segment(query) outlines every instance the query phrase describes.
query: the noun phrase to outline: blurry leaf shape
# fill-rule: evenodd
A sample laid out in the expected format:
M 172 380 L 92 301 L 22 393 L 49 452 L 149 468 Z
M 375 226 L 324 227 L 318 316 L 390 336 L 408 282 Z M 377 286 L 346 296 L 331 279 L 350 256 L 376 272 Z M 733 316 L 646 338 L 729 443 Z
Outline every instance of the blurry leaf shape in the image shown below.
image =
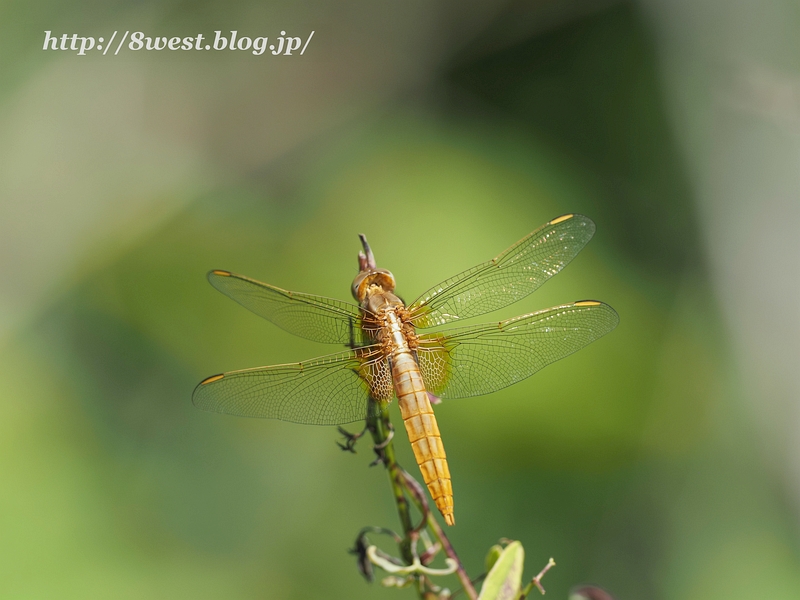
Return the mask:
M 609 593 L 595 586 L 580 586 L 576 588 L 573 588 L 570 592 L 569 600 L 616 600 Z
M 524 563 L 524 549 L 519 541 L 514 541 L 503 550 L 485 579 L 478 600 L 516 600 L 521 587 L 521 581 Z

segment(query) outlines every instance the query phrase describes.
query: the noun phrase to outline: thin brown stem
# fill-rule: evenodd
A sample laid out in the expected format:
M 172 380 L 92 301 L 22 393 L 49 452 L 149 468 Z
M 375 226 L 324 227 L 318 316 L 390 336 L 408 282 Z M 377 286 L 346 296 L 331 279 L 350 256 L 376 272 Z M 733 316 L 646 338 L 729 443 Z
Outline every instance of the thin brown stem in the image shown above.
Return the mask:
M 421 513 L 426 516 L 428 526 L 434 533 L 446 555 L 454 561 L 456 565 L 456 574 L 459 579 L 466 594 L 472 600 L 477 600 L 477 593 L 470 578 L 467 573 L 454 548 L 442 528 L 429 509 L 428 504 L 421 486 L 408 473 L 401 469 L 404 478 L 403 483 L 405 488 L 414 501 Z
M 550 558 L 547 564 L 536 577 L 534 577 L 526 587 L 522 589 L 519 598 L 521 600 L 525 599 L 527 595 L 531 592 L 534 586 L 538 589 L 543 596 L 546 592 L 541 584 L 541 580 L 546 573 L 556 564 L 553 558 Z
M 474 586 L 456 552 L 443 530 L 433 515 L 429 512 L 428 519 L 428 524 L 441 544 L 443 549 L 448 557 L 455 561 L 457 568 L 456 573 L 467 596 L 472 600 L 477 600 L 477 593 Z

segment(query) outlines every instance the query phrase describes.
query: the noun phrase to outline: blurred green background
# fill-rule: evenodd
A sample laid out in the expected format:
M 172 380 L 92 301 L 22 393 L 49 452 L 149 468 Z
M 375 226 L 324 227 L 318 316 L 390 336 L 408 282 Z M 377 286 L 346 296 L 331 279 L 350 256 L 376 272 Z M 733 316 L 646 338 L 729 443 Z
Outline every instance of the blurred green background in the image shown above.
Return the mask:
M 6 2 L 0 5 L 0 256 L 4 282 L 0 289 L 0 598 L 409 598 L 414 594 L 364 583 L 347 551 L 362 525 L 398 526 L 384 471 L 367 466 L 373 456 L 364 442 L 355 456 L 337 450 L 335 429 L 227 417 L 195 411 L 189 399 L 196 382 L 224 370 L 301 360 L 338 350 L 292 337 L 217 293 L 204 279 L 211 268 L 229 269 L 286 288 L 349 300 L 360 232 L 367 234 L 381 266 L 391 269 L 407 302 L 436 282 L 489 258 L 556 215 L 580 211 L 598 224 L 595 239 L 565 271 L 532 296 L 490 318 L 506 317 L 588 297 L 607 301 L 622 320 L 614 333 L 524 382 L 490 396 L 446 402 L 437 409 L 454 479 L 457 526 L 448 532 L 471 574 L 480 573 L 486 550 L 502 536 L 522 540 L 530 578 L 553 556 L 559 565 L 544 579 L 549 597 L 562 598 L 581 581 L 602 585 L 622 600 L 791 599 L 800 591 L 800 372 L 799 286 L 800 6 L 788 0 L 754 3 L 711 0 L 434 2 Z M 43 31 L 108 37 L 116 29 L 172 37 L 236 30 L 242 35 L 315 35 L 303 57 L 254 56 L 244 52 L 120 52 L 119 56 L 42 51 Z M 413 467 L 409 447 L 399 439 L 400 461 Z

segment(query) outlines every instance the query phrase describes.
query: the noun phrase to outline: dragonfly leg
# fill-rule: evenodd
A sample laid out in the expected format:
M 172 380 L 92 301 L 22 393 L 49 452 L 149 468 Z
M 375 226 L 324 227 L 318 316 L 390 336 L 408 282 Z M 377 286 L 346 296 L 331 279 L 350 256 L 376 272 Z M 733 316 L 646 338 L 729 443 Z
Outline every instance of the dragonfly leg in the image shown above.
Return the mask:
M 354 349 L 359 346 L 356 342 L 356 333 L 355 329 L 356 325 L 352 317 L 348 317 L 349 325 L 349 342 L 345 345 L 352 349 Z
M 357 433 L 353 433 L 349 432 L 342 427 L 338 427 L 338 431 L 344 438 L 344 443 L 336 442 L 339 447 L 344 451 L 348 451 L 356 454 L 355 447 L 356 442 L 368 431 L 366 427 L 361 431 Z

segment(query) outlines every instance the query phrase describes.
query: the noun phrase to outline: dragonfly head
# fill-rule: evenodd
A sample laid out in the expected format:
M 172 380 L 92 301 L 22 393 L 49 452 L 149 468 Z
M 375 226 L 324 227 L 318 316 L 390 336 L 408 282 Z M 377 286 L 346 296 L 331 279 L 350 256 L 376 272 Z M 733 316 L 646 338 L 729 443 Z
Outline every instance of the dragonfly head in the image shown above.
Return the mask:
M 395 288 L 395 279 L 393 275 L 390 271 L 377 268 L 375 259 L 370 247 L 364 235 L 358 234 L 364 250 L 358 254 L 360 272 L 356 277 L 352 285 L 352 292 L 355 299 L 361 302 L 375 293 L 392 292 Z
M 383 269 L 369 269 L 371 270 L 362 271 L 357 275 L 352 285 L 352 292 L 355 299 L 361 302 L 376 293 L 392 292 L 395 288 L 395 279 L 393 275 L 390 271 Z

